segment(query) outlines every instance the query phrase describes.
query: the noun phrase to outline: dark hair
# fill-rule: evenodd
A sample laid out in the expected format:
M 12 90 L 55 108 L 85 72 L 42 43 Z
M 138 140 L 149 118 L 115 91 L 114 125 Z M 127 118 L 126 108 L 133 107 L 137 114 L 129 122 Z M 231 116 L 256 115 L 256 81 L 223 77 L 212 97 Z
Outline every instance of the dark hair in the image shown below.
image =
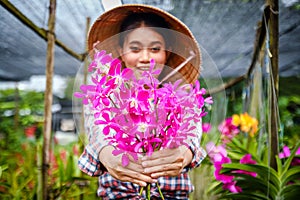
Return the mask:
M 160 34 L 164 38 L 166 45 L 166 46 L 170 46 L 171 42 L 171 38 L 170 33 L 169 31 L 166 31 L 166 29 L 170 29 L 169 25 L 165 20 L 164 18 L 156 14 L 152 13 L 131 13 L 124 19 L 120 27 L 120 32 L 119 45 L 123 47 L 124 40 L 129 31 L 138 28 L 142 27 L 142 25 L 153 28 L 154 30 Z

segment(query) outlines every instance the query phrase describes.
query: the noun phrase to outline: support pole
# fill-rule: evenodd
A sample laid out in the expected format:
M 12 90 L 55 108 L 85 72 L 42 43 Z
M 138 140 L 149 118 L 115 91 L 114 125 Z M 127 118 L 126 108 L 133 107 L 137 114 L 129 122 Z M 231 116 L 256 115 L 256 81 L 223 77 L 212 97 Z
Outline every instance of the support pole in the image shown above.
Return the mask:
M 278 121 L 279 116 L 278 107 L 278 99 L 279 77 L 278 73 L 279 69 L 278 64 L 278 55 L 279 49 L 278 51 L 279 35 L 279 11 L 278 0 L 267 0 L 267 4 L 270 10 L 269 27 L 270 47 L 271 59 L 270 57 L 271 63 L 271 88 L 272 90 L 270 100 L 270 114 L 269 121 L 270 135 L 269 139 L 270 143 L 270 166 L 275 169 L 277 169 L 276 159 L 275 156 L 279 154 L 278 145 L 278 127 L 279 119 Z
M 55 20 L 56 4 L 56 0 L 50 0 L 49 11 L 48 27 L 47 38 L 47 46 L 46 69 L 46 85 L 44 101 L 45 101 L 44 122 L 43 144 L 42 175 L 42 186 L 43 198 L 44 200 L 48 199 L 48 173 L 50 158 L 49 154 L 50 150 L 52 119 L 52 111 L 53 94 L 52 87 L 53 83 L 54 59 L 55 36 Z
M 88 60 L 87 57 L 84 61 L 84 84 L 88 83 L 87 82 L 88 68 L 89 62 L 88 64 Z M 86 38 L 89 38 L 88 37 L 88 35 L 90 27 L 91 18 L 89 17 L 87 17 L 86 22 Z M 85 46 L 85 52 L 88 52 L 88 40 L 86 39 L 85 41 L 86 41 Z

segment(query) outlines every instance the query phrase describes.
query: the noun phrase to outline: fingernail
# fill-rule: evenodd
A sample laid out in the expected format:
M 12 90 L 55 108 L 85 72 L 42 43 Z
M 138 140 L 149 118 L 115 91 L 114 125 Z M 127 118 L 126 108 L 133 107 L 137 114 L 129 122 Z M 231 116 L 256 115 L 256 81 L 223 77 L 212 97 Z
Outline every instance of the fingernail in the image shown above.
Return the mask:
M 157 178 L 157 175 L 155 174 L 151 174 L 152 179 L 153 178 Z

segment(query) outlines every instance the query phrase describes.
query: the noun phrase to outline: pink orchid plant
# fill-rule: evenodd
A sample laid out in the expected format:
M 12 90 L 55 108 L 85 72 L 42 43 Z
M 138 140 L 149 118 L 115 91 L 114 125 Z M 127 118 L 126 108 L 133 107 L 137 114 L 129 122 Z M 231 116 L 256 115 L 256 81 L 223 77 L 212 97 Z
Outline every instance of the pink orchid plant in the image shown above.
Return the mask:
M 236 185 L 237 181 L 235 180 L 233 175 L 228 175 L 221 173 L 223 164 L 232 163 L 237 161 L 241 164 L 256 164 L 256 161 L 252 159 L 252 155 L 249 153 L 240 156 L 240 159 L 236 158 L 233 162 L 229 155 L 231 148 L 230 143 L 236 138 L 243 132 L 249 132 L 249 130 L 254 130 L 254 132 L 258 129 L 256 128 L 257 124 L 257 119 L 253 118 L 246 113 L 243 114 L 235 115 L 227 118 L 219 124 L 218 129 L 221 134 L 220 137 L 221 144 L 217 146 L 212 142 L 206 143 L 206 149 L 208 152 L 209 157 L 215 169 L 214 173 L 215 179 L 223 184 L 222 188 L 228 190 L 233 193 L 238 193 L 242 192 L 242 188 Z M 235 170 L 231 173 L 240 174 L 246 174 L 256 178 L 257 173 L 244 170 Z M 204 123 L 203 128 L 204 133 L 208 132 L 210 131 L 205 131 L 207 127 L 211 127 L 211 125 Z
M 290 157 L 291 155 L 291 151 L 289 147 L 285 145 L 284 145 L 282 149 L 282 153 L 281 151 L 278 156 L 279 156 L 280 159 L 284 159 Z M 300 158 L 298 157 L 294 157 L 291 162 L 291 166 L 300 166 Z M 300 146 L 295 153 L 296 156 L 299 156 L 300 154 Z
M 194 137 L 195 125 L 206 115 L 205 108 L 205 104 L 213 104 L 212 97 L 205 98 L 206 90 L 200 87 L 200 83 L 197 81 L 194 86 L 191 84 L 182 84 L 181 79 L 173 83 L 162 83 L 154 76 L 161 72 L 154 69 L 155 61 L 151 59 L 150 70 L 143 72 L 141 79 L 136 79 L 132 70 L 128 68 L 122 68 L 121 61 L 112 57 L 104 51 L 99 51 L 95 50 L 94 59 L 89 66 L 88 71 L 92 73 L 91 78 L 92 84 L 80 86 L 81 92 L 75 92 L 74 96 L 78 98 L 82 98 L 82 103 L 89 106 L 94 113 L 95 125 L 99 125 L 103 126 L 103 132 L 98 134 L 104 134 L 109 143 L 115 146 L 114 155 L 122 154 L 122 164 L 125 166 L 129 164 L 129 154 L 137 161 L 139 154 L 151 156 L 153 152 L 163 148 L 173 148 L 182 145 L 188 146 L 186 140 L 190 137 Z
M 208 154 L 213 165 L 215 169 L 214 174 L 216 180 L 221 182 L 223 184 L 222 188 L 228 190 L 233 193 L 237 193 L 242 192 L 242 188 L 236 185 L 236 182 L 233 175 L 226 175 L 221 173 L 222 167 L 223 169 L 222 165 L 228 163 L 232 163 L 232 161 L 228 155 L 228 153 L 226 149 L 226 145 L 222 144 L 218 146 L 215 146 L 213 142 L 209 142 L 206 146 L 206 148 L 209 152 Z M 239 163 L 244 164 L 256 164 L 256 161 L 252 159 L 251 154 L 245 154 L 239 161 Z M 241 174 L 247 174 L 251 176 L 255 177 L 258 175 L 254 172 L 251 172 L 243 170 L 236 170 L 232 172 L 234 173 Z
M 258 121 L 246 113 L 234 115 L 225 119 L 218 127 L 220 134 L 220 138 L 219 143 L 208 142 L 206 146 L 215 179 L 212 191 L 217 191 L 216 194 L 221 195 L 222 198 L 244 199 L 257 199 L 267 194 L 268 199 L 273 199 L 282 198 L 293 199 L 299 196 L 300 166 L 299 158 L 300 152 L 300 141 L 292 150 L 287 146 L 283 146 L 282 150 L 277 157 L 277 169 L 273 169 L 268 162 L 268 147 L 266 145 L 259 150 L 258 145 L 258 137 L 256 137 L 258 128 Z M 202 129 L 205 130 L 210 126 L 207 123 Z M 218 189 L 222 187 L 222 190 Z M 287 198 L 289 196 L 292 198 Z

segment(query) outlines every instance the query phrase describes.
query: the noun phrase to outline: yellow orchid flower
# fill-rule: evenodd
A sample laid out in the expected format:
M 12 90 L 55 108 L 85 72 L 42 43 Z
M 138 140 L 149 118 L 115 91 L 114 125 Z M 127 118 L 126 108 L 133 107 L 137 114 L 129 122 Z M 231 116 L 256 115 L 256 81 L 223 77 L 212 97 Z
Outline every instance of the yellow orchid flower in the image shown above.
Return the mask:
M 239 126 L 241 131 L 248 133 L 251 137 L 255 137 L 254 136 L 258 129 L 258 123 L 257 119 L 252 117 L 246 112 L 244 113 L 239 115 L 235 114 L 232 117 L 232 121 L 233 125 L 238 126 Z

